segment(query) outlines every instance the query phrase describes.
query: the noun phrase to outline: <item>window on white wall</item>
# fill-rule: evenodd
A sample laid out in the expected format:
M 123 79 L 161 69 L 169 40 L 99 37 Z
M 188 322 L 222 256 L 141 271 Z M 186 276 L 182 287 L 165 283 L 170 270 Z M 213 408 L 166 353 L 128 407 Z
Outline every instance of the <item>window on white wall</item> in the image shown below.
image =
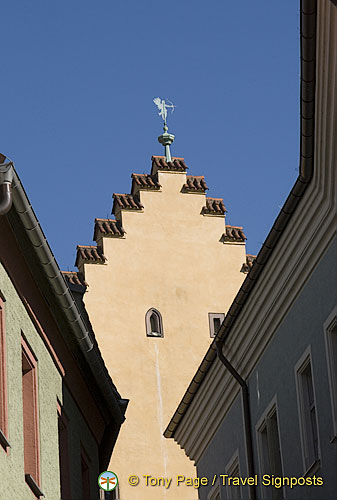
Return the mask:
M 296 377 L 298 396 L 299 415 L 303 457 L 304 471 L 308 471 L 319 459 L 318 430 L 316 405 L 310 351 L 308 349 L 296 366 Z
M 259 460 L 260 470 L 261 476 L 265 474 L 273 475 L 281 477 L 283 476 L 279 433 L 276 404 L 272 403 L 258 423 L 257 429 Z M 270 486 L 271 487 L 263 487 L 262 492 L 263 498 L 271 498 L 274 500 L 281 500 L 283 497 L 283 489 Z
M 333 417 L 333 426 L 334 424 L 333 433 L 336 438 L 337 436 L 337 309 L 336 307 L 324 325 L 328 366 L 329 377 L 329 381 L 331 397 L 331 401 Z

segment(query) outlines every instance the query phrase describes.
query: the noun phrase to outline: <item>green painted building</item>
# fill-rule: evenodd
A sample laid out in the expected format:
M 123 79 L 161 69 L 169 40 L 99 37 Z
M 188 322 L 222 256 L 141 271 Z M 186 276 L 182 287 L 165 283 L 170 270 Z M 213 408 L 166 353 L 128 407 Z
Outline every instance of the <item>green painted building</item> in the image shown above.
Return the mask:
M 105 498 L 96 481 L 99 473 L 106 470 L 125 412 L 127 401 L 120 397 L 105 367 L 82 301 L 83 283 L 77 274 L 61 273 L 13 166 L 1 155 L 0 162 L 0 394 L 0 450 L 1 500 L 45 498 L 51 500 L 72 500 Z

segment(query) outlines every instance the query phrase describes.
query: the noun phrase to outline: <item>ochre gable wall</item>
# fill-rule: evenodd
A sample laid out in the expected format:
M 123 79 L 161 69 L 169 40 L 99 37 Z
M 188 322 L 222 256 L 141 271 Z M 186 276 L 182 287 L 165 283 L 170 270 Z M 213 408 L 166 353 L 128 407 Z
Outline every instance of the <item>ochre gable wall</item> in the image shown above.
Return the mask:
M 181 192 L 186 180 L 186 172 L 158 171 L 159 190 L 139 190 L 138 195 L 142 208 L 115 210 L 116 219 L 126 232 L 122 237 L 98 236 L 97 241 L 106 259 L 105 263 L 90 264 L 79 258 L 79 269 L 84 272 L 88 287 L 84 299 L 105 362 L 121 393 L 130 399 L 125 422 L 117 442 L 110 467 L 120 478 L 121 498 L 149 500 L 161 498 L 158 488 L 145 486 L 143 475 L 148 474 L 158 477 L 195 476 L 194 466 L 174 442 L 164 438 L 163 433 L 204 353 L 211 341 L 210 337 L 208 313 L 225 313 L 245 276 L 241 270 L 246 260 L 245 243 L 225 243 L 221 240 L 225 230 L 225 214 L 203 214 L 207 196 L 201 192 Z M 161 312 L 165 338 L 146 337 L 145 314 L 152 307 Z M 166 492 L 167 499 L 197 499 L 197 492 L 192 488 L 171 486 Z M 140 485 L 133 488 L 128 485 L 127 477 L 136 473 L 141 479 Z

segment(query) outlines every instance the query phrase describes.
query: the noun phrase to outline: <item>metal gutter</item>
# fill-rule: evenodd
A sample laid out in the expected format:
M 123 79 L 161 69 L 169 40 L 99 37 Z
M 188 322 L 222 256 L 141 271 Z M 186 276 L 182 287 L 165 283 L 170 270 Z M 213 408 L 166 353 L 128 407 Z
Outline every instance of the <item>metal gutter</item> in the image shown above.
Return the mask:
M 117 424 L 121 424 L 125 419 L 124 415 L 117 401 L 112 381 L 107 371 L 102 358 L 98 350 L 94 345 L 85 322 L 71 293 L 60 270 L 32 207 L 20 180 L 13 166 L 12 196 L 13 198 L 13 205 L 24 227 L 30 241 L 34 248 L 38 258 L 57 300 L 57 304 L 63 312 L 67 319 L 76 340 L 85 358 L 91 369 L 91 371 L 110 412 L 113 416 Z
M 279 240 L 305 192 L 313 176 L 314 162 L 315 83 L 316 73 L 316 24 L 317 0 L 301 0 L 300 5 L 301 14 L 300 18 L 301 28 L 301 86 L 300 90 L 301 122 L 300 140 L 301 138 L 299 175 L 257 256 L 252 267 L 237 294 L 220 328 L 216 338 L 210 346 L 169 424 L 164 433 L 165 438 L 172 438 L 176 430 L 216 357 L 216 341 L 222 347 L 256 282 L 263 270 Z

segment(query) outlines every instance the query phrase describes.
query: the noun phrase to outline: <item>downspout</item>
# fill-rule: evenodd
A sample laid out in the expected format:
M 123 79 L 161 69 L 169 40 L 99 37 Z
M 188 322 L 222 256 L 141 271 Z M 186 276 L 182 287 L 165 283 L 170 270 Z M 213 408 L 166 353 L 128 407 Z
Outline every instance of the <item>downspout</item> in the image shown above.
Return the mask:
M 223 340 L 215 341 L 215 343 L 218 357 L 225 367 L 237 381 L 241 387 L 243 403 L 243 414 L 247 460 L 248 477 L 254 477 L 255 473 L 253 450 L 253 444 L 251 428 L 251 418 L 248 387 L 246 382 L 235 369 L 226 357 L 224 356 L 222 348 L 223 344 Z M 257 500 L 255 485 L 249 485 L 250 496 L 250 500 Z
M 13 168 L 13 163 L 9 162 L 5 163 L 6 157 L 0 153 L 0 216 L 8 213 L 11 208 L 13 199 L 12 194 Z

